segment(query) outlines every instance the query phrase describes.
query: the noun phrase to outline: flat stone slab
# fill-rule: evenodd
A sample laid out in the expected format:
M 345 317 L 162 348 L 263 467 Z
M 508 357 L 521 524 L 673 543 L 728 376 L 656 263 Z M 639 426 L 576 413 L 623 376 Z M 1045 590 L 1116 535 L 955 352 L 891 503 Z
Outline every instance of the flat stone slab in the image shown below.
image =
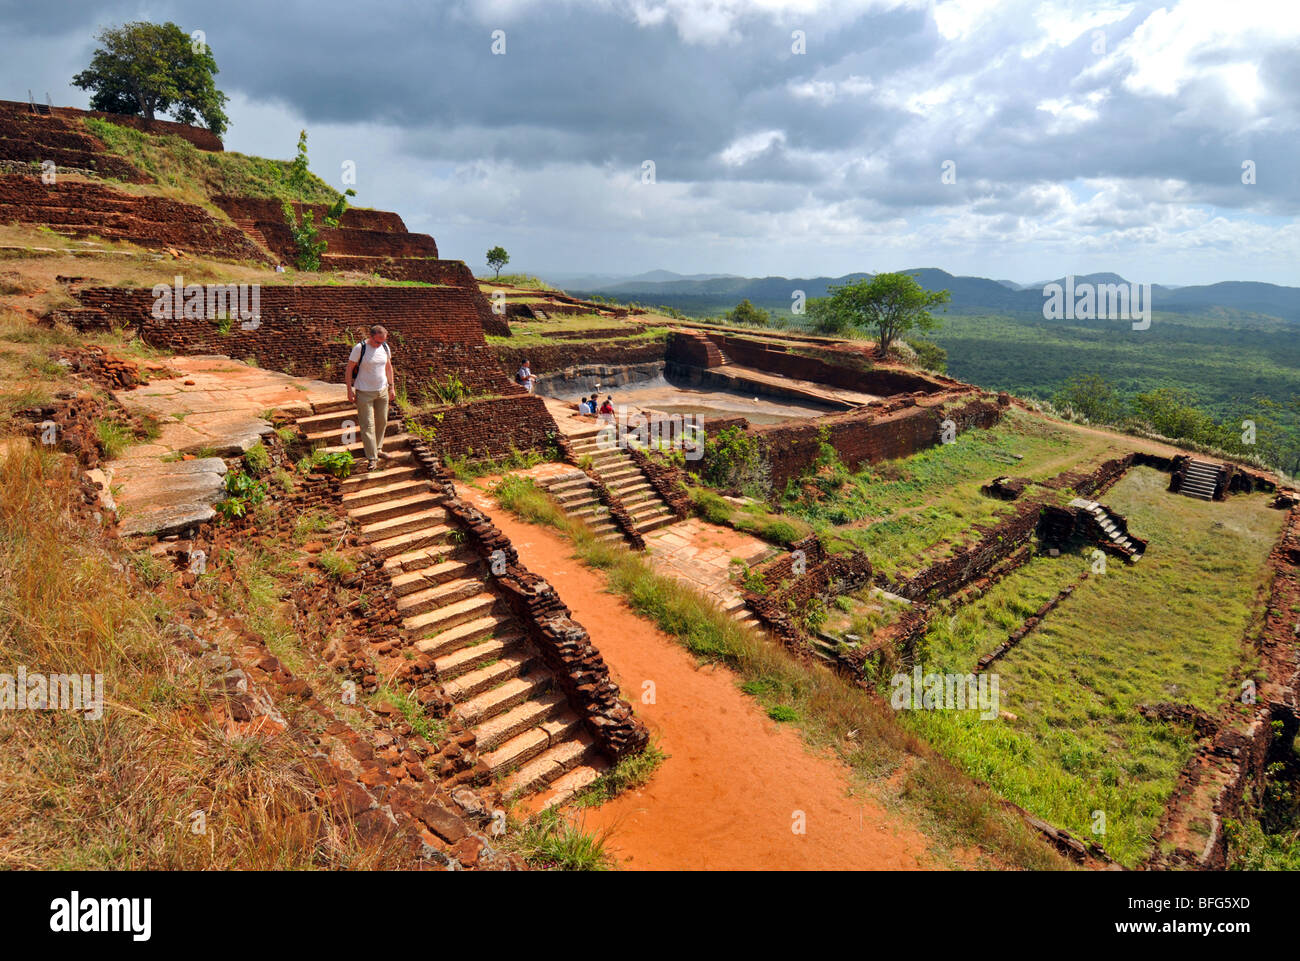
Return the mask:
M 166 365 L 178 375 L 114 394 L 126 408 L 155 415 L 160 425 L 159 437 L 131 447 L 108 465 L 122 515 L 119 528 L 121 534 L 175 534 L 215 519 L 213 505 L 224 496 L 225 457 L 238 457 L 274 429 L 261 415 L 274 408 L 295 415 L 310 414 L 313 405 L 345 398 L 346 387 L 263 370 L 220 355 L 171 357 Z M 192 460 L 177 460 L 177 454 L 208 454 Z

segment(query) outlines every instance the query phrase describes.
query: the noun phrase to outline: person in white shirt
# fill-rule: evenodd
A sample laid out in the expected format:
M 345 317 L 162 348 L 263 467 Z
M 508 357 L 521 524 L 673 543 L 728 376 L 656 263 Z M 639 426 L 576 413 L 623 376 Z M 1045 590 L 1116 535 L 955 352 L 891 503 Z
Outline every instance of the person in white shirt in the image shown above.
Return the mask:
M 387 331 L 382 325 L 373 325 L 367 340 L 355 345 L 351 352 L 345 374 L 348 400 L 356 403 L 362 442 L 370 471 L 377 470 L 379 458 L 391 459 L 391 455 L 383 451 L 389 401 L 396 401 L 391 349 L 387 343 Z

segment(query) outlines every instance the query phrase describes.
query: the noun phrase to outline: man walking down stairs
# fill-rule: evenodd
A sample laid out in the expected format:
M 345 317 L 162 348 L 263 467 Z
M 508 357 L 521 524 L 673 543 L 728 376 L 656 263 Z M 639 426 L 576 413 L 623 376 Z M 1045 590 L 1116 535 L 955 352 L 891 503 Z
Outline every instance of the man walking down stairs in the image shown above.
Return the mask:
M 445 493 L 425 478 L 410 449 L 410 435 L 400 432 L 388 439 L 389 458 L 380 470 L 355 474 L 341 482 L 342 504 L 362 535 L 386 560 L 402 621 L 402 656 L 429 655 L 445 695 L 456 704 L 455 713 L 475 733 L 478 756 L 507 797 L 523 797 L 549 788 L 542 805 L 556 804 L 595 779 L 607 763 L 523 627 L 493 585 L 491 573 L 457 521 L 444 509 Z M 308 439 L 318 442 L 338 441 L 345 433 L 351 405 L 341 402 L 317 406 L 317 413 L 298 422 Z M 360 443 L 330 445 L 326 450 L 358 452 Z

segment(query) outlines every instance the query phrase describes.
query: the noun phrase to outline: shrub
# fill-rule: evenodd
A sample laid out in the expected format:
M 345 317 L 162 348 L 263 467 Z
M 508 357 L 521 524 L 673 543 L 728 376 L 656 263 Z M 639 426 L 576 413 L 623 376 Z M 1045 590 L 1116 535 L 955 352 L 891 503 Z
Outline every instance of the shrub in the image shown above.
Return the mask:
M 761 538 L 770 542 L 786 546 L 800 539 L 800 531 L 787 521 L 783 520 L 775 520 L 763 526 L 760 531 Z
M 722 497 L 714 492 L 701 488 L 696 488 L 691 491 L 692 499 L 697 512 L 709 522 L 721 525 L 725 525 L 730 523 L 733 511 L 732 505 Z
M 356 571 L 356 565 L 351 559 L 335 551 L 324 551 L 317 557 L 316 562 L 328 575 L 336 580 Z
M 705 441 L 703 478 L 713 486 L 728 489 L 735 488 L 752 497 L 766 499 L 771 492 L 770 469 L 763 457 L 757 437 L 737 425 L 724 429 Z
M 243 457 L 245 467 L 252 474 L 262 474 L 269 470 L 271 463 L 269 452 L 263 443 L 259 440 L 248 448 Z
M 345 451 L 328 453 L 323 450 L 319 449 L 312 453 L 309 464 L 310 468 L 317 468 L 336 477 L 343 479 L 349 476 L 354 465 L 354 460 L 351 452 Z

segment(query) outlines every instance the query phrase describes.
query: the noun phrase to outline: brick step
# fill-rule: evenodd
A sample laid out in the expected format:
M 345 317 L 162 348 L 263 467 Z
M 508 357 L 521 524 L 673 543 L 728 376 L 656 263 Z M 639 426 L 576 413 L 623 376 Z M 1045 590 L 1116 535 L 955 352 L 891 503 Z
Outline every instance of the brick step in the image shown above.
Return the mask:
M 629 495 L 639 493 L 643 491 L 650 493 L 654 493 L 652 486 L 647 480 L 641 479 L 630 484 L 626 484 L 620 487 L 617 492 L 620 497 L 626 499 Z
M 630 493 L 619 492 L 617 495 L 627 509 L 630 511 L 636 506 L 640 506 L 652 502 L 656 502 L 659 500 L 654 491 L 650 490 L 647 485 L 647 488 L 634 491 Z
M 567 714 L 577 719 L 569 710 L 566 698 L 562 692 L 554 690 L 539 691 L 535 696 L 522 698 L 517 704 L 478 723 L 476 727 L 476 747 L 480 753 L 493 751 L 517 736 Z M 513 683 L 517 686 L 528 683 L 521 680 Z
M 467 601 L 481 594 L 486 593 L 485 586 L 479 578 L 452 578 L 444 582 L 431 584 L 399 596 L 396 603 L 397 610 L 406 618 L 411 619 L 418 615 L 444 609 L 463 601 Z M 490 592 L 487 596 L 494 597 Z
M 464 676 L 488 663 L 518 652 L 526 644 L 523 634 L 509 634 L 504 636 L 487 638 L 477 643 L 470 643 L 456 649 L 450 653 L 436 657 L 434 662 L 437 676 L 440 680 L 445 681 Z
M 566 710 L 558 716 L 547 719 L 510 738 L 490 752 L 480 755 L 480 759 L 494 775 L 504 774 L 523 765 L 580 731 L 579 717 L 571 711 Z M 556 771 L 555 776 L 562 772 Z
M 447 512 L 438 505 L 438 500 L 430 496 L 427 508 L 377 520 L 372 523 L 363 524 L 360 529 L 363 535 L 372 542 L 391 539 L 399 535 L 443 525 L 447 518 Z
M 420 478 L 412 477 L 399 480 L 387 485 L 376 485 L 344 493 L 341 498 L 343 506 L 349 510 L 371 506 L 388 501 L 397 501 L 419 494 L 432 492 L 428 482 Z
M 557 493 L 551 492 L 554 499 L 562 506 L 569 506 L 581 501 L 598 499 L 592 486 L 588 484 L 580 488 L 575 488 L 570 491 Z
M 404 556 L 422 550 L 432 550 L 446 545 L 449 549 L 459 548 L 460 544 L 452 538 L 458 530 L 445 524 L 432 523 L 412 531 L 372 540 L 372 546 L 386 558 Z
M 445 545 L 445 550 L 429 549 L 414 551 L 392 558 L 389 569 L 395 572 L 392 577 L 393 588 L 399 596 L 415 592 L 423 587 L 444 583 L 452 579 L 476 575 L 481 571 L 482 562 L 475 553 L 459 545 Z
M 404 452 L 397 460 L 380 461 L 384 464 L 398 466 L 387 466 L 373 472 L 367 471 L 350 475 L 342 481 L 340 488 L 345 498 L 348 494 L 377 487 L 383 487 L 402 481 L 415 479 L 421 476 L 421 470 L 409 452 Z
M 473 582 L 478 589 L 478 593 L 461 598 L 437 608 L 420 611 L 404 619 L 403 627 L 412 633 L 421 635 L 420 647 L 425 641 L 442 641 L 451 628 L 478 621 L 497 614 L 505 614 L 506 608 L 504 602 L 479 582 Z M 421 650 L 428 654 L 429 650 L 421 646 Z M 447 652 L 439 649 L 439 654 Z
M 494 686 L 458 704 L 454 711 L 468 726 L 479 725 L 504 714 L 524 703 L 549 692 L 554 684 L 554 676 L 542 668 L 504 678 Z M 480 736 L 479 746 L 482 751 L 484 742 Z
M 522 766 L 507 777 L 502 786 L 503 793 L 510 799 L 541 790 L 558 779 L 567 772 L 585 763 L 589 763 L 599 758 L 599 752 L 595 743 L 585 731 L 578 736 L 549 746 L 537 755 L 535 760 Z
M 521 649 L 515 653 L 507 654 L 492 662 L 462 675 L 454 680 L 448 681 L 443 685 L 444 693 L 454 702 L 464 701 L 497 687 L 512 678 L 521 677 L 531 673 L 538 665 L 538 658 L 532 651 Z
M 600 476 L 605 485 L 617 491 L 621 488 L 619 481 L 636 482 L 644 479 L 644 475 L 636 465 L 630 463 L 626 466 L 608 471 L 599 471 Z

